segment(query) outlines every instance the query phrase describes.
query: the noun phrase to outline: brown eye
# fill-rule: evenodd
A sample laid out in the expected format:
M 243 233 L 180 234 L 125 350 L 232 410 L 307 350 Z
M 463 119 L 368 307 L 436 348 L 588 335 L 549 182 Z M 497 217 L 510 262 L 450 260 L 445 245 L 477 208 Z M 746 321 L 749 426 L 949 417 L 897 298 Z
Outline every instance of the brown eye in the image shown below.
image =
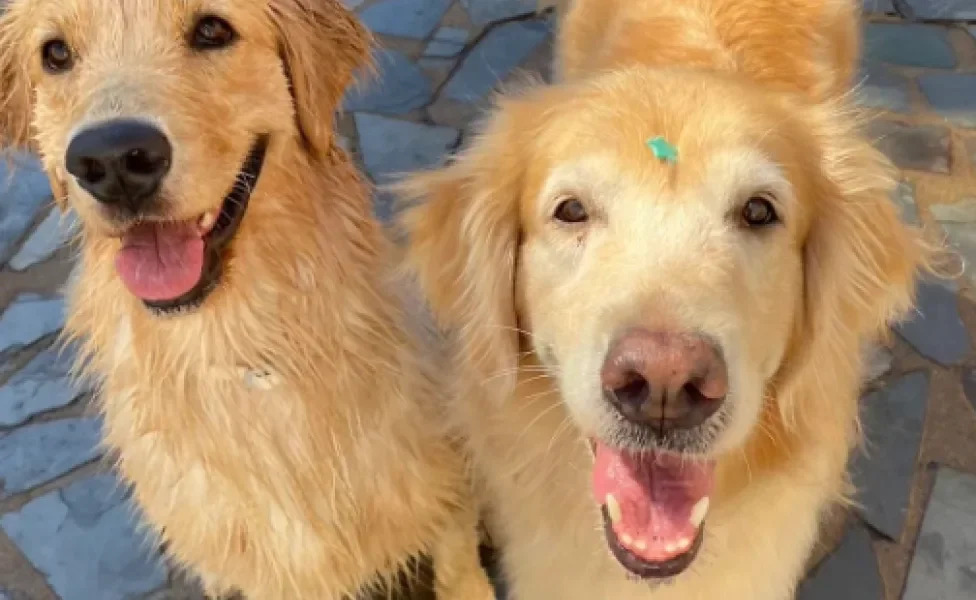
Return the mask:
M 557 207 L 553 215 L 554 218 L 565 223 L 581 223 L 588 220 L 588 213 L 582 203 L 577 198 L 568 198 L 560 203 Z
M 743 207 L 741 215 L 743 223 L 749 227 L 761 227 L 770 225 L 779 222 L 779 217 L 772 203 L 767 197 L 758 195 L 750 198 Z
M 44 44 L 41 51 L 43 68 L 49 73 L 56 74 L 70 70 L 73 64 L 73 55 L 69 46 L 63 40 L 57 39 L 48 41 Z
M 230 45 L 236 40 L 237 34 L 230 24 L 225 20 L 215 16 L 204 16 L 197 21 L 190 37 L 190 43 L 193 48 L 200 50 L 209 50 L 222 48 Z

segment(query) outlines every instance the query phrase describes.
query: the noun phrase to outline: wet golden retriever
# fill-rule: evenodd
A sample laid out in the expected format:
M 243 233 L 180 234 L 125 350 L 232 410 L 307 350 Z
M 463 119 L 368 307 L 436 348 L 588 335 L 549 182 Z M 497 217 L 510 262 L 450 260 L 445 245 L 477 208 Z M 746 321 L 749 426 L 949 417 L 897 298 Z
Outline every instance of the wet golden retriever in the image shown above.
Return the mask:
M 369 37 L 337 0 L 12 0 L 0 22 L 0 143 L 38 149 L 59 201 L 76 210 L 83 225 L 78 269 L 71 289 L 68 332 L 84 342 L 83 368 L 98 379 L 107 441 L 144 514 L 177 559 L 199 573 L 213 595 L 236 590 L 255 600 L 338 600 L 386 582 L 411 557 L 427 552 L 433 557 L 440 598 L 490 598 L 493 594 L 478 562 L 476 522 L 461 458 L 440 428 L 439 400 L 445 393 L 423 358 L 420 330 L 407 330 L 386 240 L 371 216 L 369 194 L 333 136 L 333 114 L 353 72 L 367 61 Z
M 558 85 L 533 87 L 502 97 L 481 132 L 449 166 L 404 180 L 400 190 L 414 205 L 403 218 L 411 243 L 408 262 L 443 325 L 456 335 L 464 384 L 453 417 L 469 441 L 514 599 L 784 600 L 791 597 L 812 548 L 824 510 L 846 496 L 845 464 L 856 438 L 861 346 L 911 305 L 914 277 L 931 256 L 919 233 L 901 224 L 887 194 L 892 186 L 887 161 L 860 137 L 846 104 L 858 53 L 857 4 L 851 0 L 579 0 L 567 4 L 558 44 Z

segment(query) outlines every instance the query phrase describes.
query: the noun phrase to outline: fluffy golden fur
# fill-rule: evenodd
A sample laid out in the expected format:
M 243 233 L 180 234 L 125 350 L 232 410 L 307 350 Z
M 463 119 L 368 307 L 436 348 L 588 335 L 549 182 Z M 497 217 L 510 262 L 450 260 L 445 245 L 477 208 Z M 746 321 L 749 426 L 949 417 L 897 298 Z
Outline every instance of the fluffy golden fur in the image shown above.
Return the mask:
M 930 249 L 916 230 L 902 225 L 888 195 L 893 183 L 887 161 L 860 136 L 845 102 L 858 54 L 857 6 L 851 0 L 581 0 L 566 2 L 557 53 L 561 82 L 503 96 L 481 132 L 450 166 L 408 178 L 399 188 L 414 203 L 403 219 L 410 238 L 408 264 L 441 322 L 457 339 L 462 389 L 452 417 L 469 441 L 513 599 L 783 600 L 791 597 L 814 543 L 824 510 L 846 496 L 845 461 L 856 441 L 861 347 L 910 307 L 917 269 L 928 264 Z M 616 433 L 600 390 L 599 369 L 608 345 L 617 332 L 634 325 L 703 332 L 718 340 L 726 355 L 731 389 L 725 423 L 703 440 L 705 457 L 716 461 L 716 481 L 701 551 L 689 569 L 661 586 L 632 580 L 607 550 L 599 509 L 590 492 L 591 457 L 585 440 Z M 765 230 L 750 230 L 736 220 L 747 198 L 758 193 L 772 193 L 782 222 Z M 559 201 L 577 197 L 591 214 L 587 223 L 568 226 L 552 218 Z M 655 159 L 645 141 L 660 134 L 680 153 L 674 165 Z
M 390 247 L 371 215 L 369 193 L 333 136 L 333 113 L 355 70 L 367 62 L 369 37 L 337 0 L 183 0 L 124 2 L 113 0 L 13 0 L 0 20 L 0 143 L 38 149 L 59 201 L 81 215 L 80 260 L 71 288 L 67 333 L 82 342 L 82 369 L 97 380 L 107 442 L 146 517 L 176 559 L 200 575 L 213 595 L 238 590 L 254 600 L 340 600 L 367 586 L 382 586 L 410 557 L 426 551 L 433 556 L 440 598 L 492 598 L 492 592 L 478 561 L 476 515 L 469 501 L 464 462 L 438 423 L 445 387 L 432 376 L 435 350 L 420 348 L 426 332 L 407 328 L 399 285 L 390 273 Z M 190 219 L 220 206 L 256 133 L 270 134 L 267 159 L 240 229 L 225 254 L 223 281 L 199 308 L 183 314 L 156 316 L 122 285 L 112 262 L 120 250 L 120 228 L 65 170 L 65 148 L 77 130 L 118 116 L 145 119 L 165 128 L 175 149 L 173 167 L 162 188 L 172 220 Z M 204 13 L 225 17 L 239 33 L 239 42 L 218 54 L 196 54 L 186 46 L 188 28 Z M 75 55 L 73 69 L 52 75 L 42 68 L 41 47 L 52 38 L 63 38 Z

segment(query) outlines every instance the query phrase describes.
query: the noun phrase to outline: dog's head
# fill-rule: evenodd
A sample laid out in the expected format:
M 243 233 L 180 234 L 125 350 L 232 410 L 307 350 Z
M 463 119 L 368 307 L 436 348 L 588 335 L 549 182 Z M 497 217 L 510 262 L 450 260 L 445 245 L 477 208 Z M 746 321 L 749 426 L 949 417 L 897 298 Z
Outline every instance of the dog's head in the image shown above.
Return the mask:
M 29 146 L 40 152 L 58 201 L 78 211 L 93 262 L 113 262 L 127 290 L 158 312 L 197 307 L 220 282 L 233 247 L 248 232 L 245 211 L 252 221 L 275 209 L 272 201 L 249 203 L 269 171 L 287 169 L 282 160 L 320 162 L 331 153 L 333 114 L 355 69 L 366 61 L 368 37 L 337 0 L 176 0 L 164 2 L 119 2 L 111 0 L 12 0 L 0 20 L 0 145 Z
M 914 275 L 925 249 L 915 232 L 902 225 L 887 196 L 889 181 L 886 160 L 856 135 L 845 115 L 723 78 L 687 72 L 636 70 L 605 75 L 589 82 L 539 89 L 503 100 L 484 130 L 450 166 L 410 178 L 401 185 L 406 197 L 422 201 L 404 216 L 411 243 L 409 261 L 442 324 L 457 333 L 468 373 L 497 389 L 527 345 L 553 378 L 572 421 L 594 451 L 593 494 L 604 512 L 611 549 L 627 570 L 644 577 L 673 576 L 687 568 L 696 554 L 717 468 L 753 443 L 793 426 L 812 436 L 835 436 L 844 447 L 855 424 L 859 343 L 910 304 Z

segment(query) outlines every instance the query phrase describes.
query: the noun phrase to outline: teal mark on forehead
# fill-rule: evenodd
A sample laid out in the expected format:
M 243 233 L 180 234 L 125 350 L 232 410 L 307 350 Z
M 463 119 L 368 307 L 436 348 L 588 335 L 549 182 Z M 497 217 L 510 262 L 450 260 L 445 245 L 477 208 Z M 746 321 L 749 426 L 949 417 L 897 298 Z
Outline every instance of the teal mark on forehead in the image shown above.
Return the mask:
M 653 153 L 656 158 L 660 160 L 672 163 L 676 162 L 678 157 L 678 153 L 677 149 L 661 136 L 657 136 L 647 141 L 646 143 Z

